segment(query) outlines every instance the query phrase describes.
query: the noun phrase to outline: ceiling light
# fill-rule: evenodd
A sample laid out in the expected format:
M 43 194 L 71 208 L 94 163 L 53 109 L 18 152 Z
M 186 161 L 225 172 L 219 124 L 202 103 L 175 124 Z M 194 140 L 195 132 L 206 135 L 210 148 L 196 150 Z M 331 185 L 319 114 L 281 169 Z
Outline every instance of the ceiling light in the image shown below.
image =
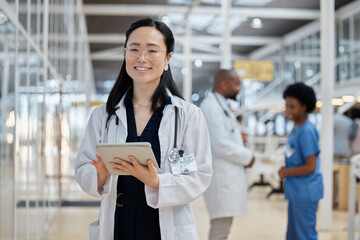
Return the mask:
M 294 64 L 295 68 L 297 68 L 297 69 L 301 67 L 301 62 L 299 61 L 295 61 Z
M 15 126 L 15 112 L 13 111 L 11 111 L 5 122 L 5 126 L 8 128 L 11 128 Z
M 196 59 L 194 63 L 197 68 L 198 66 L 198 68 L 202 67 L 203 63 L 201 59 Z
M 306 69 L 306 75 L 309 77 L 313 76 L 313 70 L 312 69 L 308 69 L 307 71 Z
M 323 105 L 322 101 L 317 101 L 316 103 L 316 107 L 319 108 L 321 108 Z
M 199 94 L 195 93 L 191 96 L 191 100 L 194 102 L 198 101 L 200 98 Z
M 14 138 L 13 134 L 9 133 L 7 135 L 7 143 L 9 144 L 13 143 Z
M 339 52 L 342 53 L 346 50 L 345 49 L 343 46 L 339 46 Z
M 255 0 L 257 1 L 251 0 L 238 0 L 236 1 L 235 1 L 237 5 L 250 6 L 252 7 L 257 6 L 257 7 L 264 6 L 270 2 L 274 0 Z
M 251 27 L 257 29 L 261 28 L 263 27 L 263 23 L 262 23 L 261 19 L 257 18 L 254 18 L 251 23 Z
M 188 73 L 188 69 L 185 67 L 184 66 L 181 70 L 181 72 L 184 76 L 185 75 Z
M 336 106 L 340 106 L 343 105 L 343 101 L 342 98 L 333 98 L 331 101 L 332 105 Z
M 344 95 L 342 98 L 343 102 L 350 103 L 348 102 L 353 102 L 355 99 L 355 97 L 350 95 Z
M 163 22 L 168 25 L 170 24 L 170 18 L 169 17 L 165 15 L 165 16 L 162 17 L 162 22 Z
M 3 24 L 8 21 L 8 19 L 5 14 L 1 11 L 0 12 L 0 25 Z

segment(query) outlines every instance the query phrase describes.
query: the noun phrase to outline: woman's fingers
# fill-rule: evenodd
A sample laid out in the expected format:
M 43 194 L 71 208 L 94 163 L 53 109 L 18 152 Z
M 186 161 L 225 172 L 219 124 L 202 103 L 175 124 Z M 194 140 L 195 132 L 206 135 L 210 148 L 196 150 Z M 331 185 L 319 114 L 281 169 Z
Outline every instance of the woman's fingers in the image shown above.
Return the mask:
M 131 172 L 127 171 L 129 170 L 121 166 L 117 165 L 118 166 L 114 166 L 113 170 L 124 173 L 128 173 L 128 174 Z
M 99 164 L 100 163 L 94 160 L 93 161 L 92 159 L 91 164 L 94 165 L 97 169 L 100 168 Z
M 136 158 L 134 163 L 131 158 L 130 160 L 132 161 L 131 163 L 120 158 L 116 158 L 118 157 L 114 158 L 115 161 L 113 162 L 111 162 L 111 164 L 114 168 L 113 169 L 120 172 L 127 173 L 134 176 L 136 175 L 136 168 L 134 165 L 134 164 L 136 165 L 137 161 Z
M 150 170 L 151 166 L 153 166 L 153 164 L 151 160 L 149 158 L 147 161 L 147 165 L 149 168 Z
M 99 174 L 103 175 L 107 175 L 109 173 L 105 166 L 104 162 L 103 162 L 101 157 L 97 152 L 96 155 L 97 161 L 92 160 L 91 163 L 91 164 L 95 166 Z
M 114 161 L 110 163 L 114 170 L 120 172 L 128 174 L 134 176 L 145 184 L 155 188 L 159 188 L 159 181 L 157 175 L 157 170 L 155 166 L 152 161 L 153 160 L 148 159 L 145 166 L 140 163 L 135 157 L 131 155 L 129 158 L 130 162 L 124 160 L 120 158 L 114 158 Z
M 92 164 L 97 168 L 101 168 L 106 166 L 104 164 L 102 160 L 102 159 L 98 153 L 97 152 L 96 157 L 98 161 L 96 161 L 92 160 L 91 163 Z
M 152 161 L 153 160 L 148 159 L 145 166 L 140 163 L 134 156 L 130 155 L 129 158 L 130 162 L 124 160 L 120 158 L 114 158 L 114 162 L 110 163 L 114 170 L 132 175 L 145 183 L 146 183 L 151 180 L 157 176 L 157 170 Z
M 96 158 L 97 156 L 98 163 L 102 163 L 103 165 L 103 162 L 101 157 L 97 152 L 96 154 Z
M 129 158 L 130 159 L 132 164 L 134 167 L 138 167 L 141 166 L 141 165 L 134 156 L 130 155 Z
M 129 168 L 133 166 L 133 165 L 134 164 L 130 163 L 129 162 L 117 157 L 114 158 L 116 164 L 119 164 L 125 167 Z
M 153 173 L 155 172 L 156 174 L 157 170 L 155 166 L 152 161 L 153 160 L 148 159 L 147 161 L 147 165 L 150 172 Z

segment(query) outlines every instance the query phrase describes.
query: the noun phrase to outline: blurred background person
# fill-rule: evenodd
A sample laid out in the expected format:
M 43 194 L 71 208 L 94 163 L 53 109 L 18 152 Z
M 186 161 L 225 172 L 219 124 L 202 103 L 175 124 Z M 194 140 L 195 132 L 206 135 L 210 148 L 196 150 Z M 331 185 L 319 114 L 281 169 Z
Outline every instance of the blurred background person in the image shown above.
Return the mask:
M 351 155 L 353 155 L 360 154 L 360 109 L 358 108 L 355 108 L 351 109 L 351 117 L 353 121 L 350 138 Z
M 286 166 L 281 168 L 278 172 L 280 178 L 285 178 L 285 197 L 288 201 L 288 220 L 286 238 L 288 240 L 315 240 L 319 238 L 316 229 L 316 214 L 319 200 L 323 197 L 323 184 L 322 175 L 320 171 L 320 160 L 319 155 L 320 151 L 319 144 L 319 134 L 314 124 L 308 120 L 308 114 L 314 110 L 316 105 L 316 97 L 312 88 L 302 83 L 296 83 L 287 87 L 283 94 L 286 104 L 286 114 L 289 120 L 293 121 L 295 125 L 288 137 L 285 150 L 285 160 Z
M 234 216 L 246 213 L 247 190 L 248 186 L 246 173 L 245 169 L 252 166 L 255 160 L 251 151 L 245 147 L 235 114 L 231 110 L 230 104 L 226 99 L 235 99 L 240 90 L 240 80 L 237 74 L 231 70 L 219 70 L 215 76 L 212 91 L 208 93 L 200 106 L 203 112 L 206 121 L 208 125 L 213 161 L 213 177 L 208 190 L 204 193 L 204 197 L 209 214 L 211 219 L 209 237 L 210 240 L 225 240 L 228 236 Z
M 350 137 L 351 131 L 352 121 L 349 117 L 344 114 L 340 114 L 337 109 L 335 109 L 334 122 L 334 162 L 338 162 L 342 159 L 346 159 L 350 157 L 351 152 L 350 147 Z

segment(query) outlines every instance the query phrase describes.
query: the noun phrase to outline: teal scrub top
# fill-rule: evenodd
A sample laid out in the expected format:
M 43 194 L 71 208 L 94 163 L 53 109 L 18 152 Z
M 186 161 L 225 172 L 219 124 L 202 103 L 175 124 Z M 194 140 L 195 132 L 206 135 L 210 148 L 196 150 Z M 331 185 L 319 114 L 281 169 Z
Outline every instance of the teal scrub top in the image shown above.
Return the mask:
M 319 134 L 314 124 L 307 120 L 298 130 L 296 125 L 292 130 L 287 141 L 286 152 L 286 167 L 289 168 L 300 166 L 305 164 L 305 160 L 306 158 L 315 154 L 317 155 L 317 163 L 315 172 L 305 176 L 285 176 L 285 198 L 290 201 L 299 202 L 315 202 L 323 198 L 323 184 L 322 175 L 320 171 L 320 160 L 319 155 L 320 151 L 319 144 Z

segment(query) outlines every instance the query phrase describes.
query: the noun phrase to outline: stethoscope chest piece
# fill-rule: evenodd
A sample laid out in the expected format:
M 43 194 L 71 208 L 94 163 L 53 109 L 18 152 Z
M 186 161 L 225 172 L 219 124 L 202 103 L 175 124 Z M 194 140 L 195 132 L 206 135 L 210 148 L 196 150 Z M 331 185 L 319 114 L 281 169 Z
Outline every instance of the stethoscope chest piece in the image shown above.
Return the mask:
M 182 157 L 178 150 L 177 149 L 177 129 L 178 121 L 177 123 L 178 114 L 178 110 L 176 106 L 175 107 L 175 123 L 174 140 L 174 146 L 173 150 L 169 153 L 168 158 L 168 159 L 171 163 L 175 163 L 179 161 L 180 157 Z
M 168 157 L 169 161 L 172 163 L 173 163 L 177 162 L 180 158 L 180 153 L 179 155 L 178 151 L 172 150 L 174 151 L 171 151 L 169 156 Z

